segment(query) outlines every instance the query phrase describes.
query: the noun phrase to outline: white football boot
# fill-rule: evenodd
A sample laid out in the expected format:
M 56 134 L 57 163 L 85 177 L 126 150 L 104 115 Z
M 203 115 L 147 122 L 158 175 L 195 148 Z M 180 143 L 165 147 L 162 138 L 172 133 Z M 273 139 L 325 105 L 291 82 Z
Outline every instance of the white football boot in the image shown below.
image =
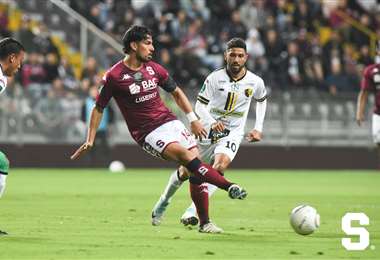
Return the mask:
M 212 233 L 214 234 L 223 233 L 223 229 L 220 228 L 213 223 L 211 222 L 205 224 L 201 226 L 200 225 L 199 232 L 202 233 Z

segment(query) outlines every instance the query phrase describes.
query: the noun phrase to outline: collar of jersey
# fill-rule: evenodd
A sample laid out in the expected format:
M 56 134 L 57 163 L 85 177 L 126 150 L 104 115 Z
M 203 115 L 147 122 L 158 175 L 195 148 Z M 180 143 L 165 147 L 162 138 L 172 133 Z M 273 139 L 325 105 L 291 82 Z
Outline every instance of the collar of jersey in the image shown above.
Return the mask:
M 225 69 L 226 70 L 226 74 L 227 74 L 230 80 L 230 82 L 237 82 L 243 79 L 246 75 L 248 70 L 246 68 L 246 70 L 243 76 L 236 80 L 233 79 L 229 73 L 228 69 L 227 71 L 227 66 Z

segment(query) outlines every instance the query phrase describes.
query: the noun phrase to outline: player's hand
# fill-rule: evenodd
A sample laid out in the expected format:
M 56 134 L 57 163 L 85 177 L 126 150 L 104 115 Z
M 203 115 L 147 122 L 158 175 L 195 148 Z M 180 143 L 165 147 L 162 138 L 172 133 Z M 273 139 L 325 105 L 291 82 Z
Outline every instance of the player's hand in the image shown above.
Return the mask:
M 364 122 L 364 120 L 363 116 L 356 116 L 356 121 L 359 127 L 360 125 L 361 127 L 363 120 Z
M 191 122 L 190 127 L 191 125 L 191 131 L 195 136 L 197 139 L 202 140 L 203 136 L 205 138 L 207 138 L 207 132 L 205 128 L 204 128 L 202 124 L 199 120 L 194 120 L 196 121 Z
M 93 146 L 93 144 L 91 143 L 87 142 L 83 144 L 75 151 L 75 153 L 71 155 L 70 159 L 73 160 L 74 160 L 80 157 L 84 154 L 88 152 Z
M 224 124 L 222 122 L 218 121 L 214 123 L 213 123 L 211 127 L 211 129 L 218 132 L 222 132 L 225 128 Z
M 254 129 L 254 130 L 251 131 L 247 134 L 246 139 L 247 140 L 250 142 L 257 142 L 261 140 L 262 138 L 262 133 Z

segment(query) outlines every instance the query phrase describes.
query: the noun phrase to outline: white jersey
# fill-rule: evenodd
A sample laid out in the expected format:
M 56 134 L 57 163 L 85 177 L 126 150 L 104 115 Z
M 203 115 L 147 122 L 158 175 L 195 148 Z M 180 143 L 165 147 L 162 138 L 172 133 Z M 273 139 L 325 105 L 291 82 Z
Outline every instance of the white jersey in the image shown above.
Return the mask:
M 239 81 L 234 81 L 227 73 L 226 69 L 222 68 L 211 73 L 206 79 L 197 99 L 200 102 L 207 105 L 208 112 L 209 112 L 213 119 L 220 121 L 230 130 L 230 135 L 238 135 L 242 137 L 244 136 L 244 130 L 252 98 L 258 101 L 263 101 L 266 97 L 266 90 L 262 78 L 247 70 L 246 74 Z M 211 122 L 203 122 L 205 126 L 210 126 Z
M 7 83 L 7 78 L 3 73 L 1 66 L 0 67 L 0 94 L 6 89 Z

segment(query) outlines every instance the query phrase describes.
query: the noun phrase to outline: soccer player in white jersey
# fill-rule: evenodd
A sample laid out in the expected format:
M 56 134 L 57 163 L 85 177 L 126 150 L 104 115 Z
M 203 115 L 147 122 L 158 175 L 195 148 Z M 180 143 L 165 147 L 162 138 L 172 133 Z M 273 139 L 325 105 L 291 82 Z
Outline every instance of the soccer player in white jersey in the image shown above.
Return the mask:
M 11 77 L 18 71 L 21 66 L 22 62 L 24 58 L 24 48 L 21 43 L 11 38 L 7 38 L 0 40 L 0 95 L 6 89 L 7 85 L 7 77 Z M 0 198 L 5 190 L 6 182 L 6 178 L 8 174 L 9 165 L 9 161 L 4 153 L 0 151 Z M 6 231 L 0 231 L 0 235 L 7 235 Z
M 245 65 L 248 57 L 244 40 L 237 38 L 233 38 L 228 42 L 224 56 L 226 64 L 226 68 L 222 68 L 211 73 L 206 79 L 202 88 L 199 93 L 195 107 L 195 110 L 204 125 L 209 131 L 208 139 L 204 140 L 198 142 L 202 159 L 209 163 L 222 174 L 228 167 L 234 158 L 244 137 L 244 131 L 248 113 L 252 98 L 256 101 L 256 120 L 254 128 L 248 132 L 245 138 L 250 142 L 256 142 L 262 140 L 263 125 L 267 103 L 266 98 L 267 93 L 262 79 L 258 76 L 248 70 Z M 223 230 L 210 221 L 208 214 L 208 198 L 217 190 L 216 186 L 204 183 L 202 202 L 197 204 L 204 205 L 196 210 L 194 203 L 187 209 L 181 218 L 181 222 L 185 225 L 196 225 L 200 222 L 200 232 L 209 233 L 221 233 Z M 152 213 L 152 225 L 160 225 L 164 213 L 173 195 L 187 177 L 180 168 L 172 173 L 166 188 L 154 207 Z

